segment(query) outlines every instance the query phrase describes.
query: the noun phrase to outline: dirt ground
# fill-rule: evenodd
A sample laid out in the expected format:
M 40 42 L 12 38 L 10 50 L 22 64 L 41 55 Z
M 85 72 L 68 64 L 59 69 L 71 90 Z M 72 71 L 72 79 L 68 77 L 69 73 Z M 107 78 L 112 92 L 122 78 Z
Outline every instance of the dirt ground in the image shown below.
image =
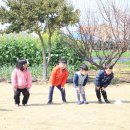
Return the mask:
M 109 104 L 98 104 L 96 98 L 93 84 L 88 84 L 86 87 L 86 93 L 87 99 L 89 103 L 88 105 L 76 105 L 76 94 L 74 88 L 70 85 L 66 85 L 66 89 L 67 97 L 68 104 L 62 104 L 61 98 L 59 90 L 55 88 L 54 95 L 54 101 L 53 99 L 54 104 L 50 105 L 47 105 L 48 89 L 48 85 L 36 85 L 35 83 L 30 91 L 31 95 L 27 106 L 15 107 L 13 99 L 13 92 L 11 84 L 5 83 L 0 83 L 0 130 L 130 130 L 130 84 L 122 84 L 111 86 L 107 89 L 109 99 L 113 103 Z M 114 100 L 121 100 L 123 104 L 114 104 Z

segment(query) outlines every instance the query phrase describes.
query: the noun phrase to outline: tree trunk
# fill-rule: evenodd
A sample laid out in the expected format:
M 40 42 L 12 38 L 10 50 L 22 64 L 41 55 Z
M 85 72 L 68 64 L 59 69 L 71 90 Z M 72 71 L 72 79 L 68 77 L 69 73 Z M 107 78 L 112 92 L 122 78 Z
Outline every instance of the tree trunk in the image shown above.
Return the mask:
M 46 51 L 44 45 L 42 48 L 43 63 L 43 80 L 47 80 L 47 72 L 48 68 L 46 56 Z
M 47 68 L 48 65 L 47 64 L 46 51 L 45 45 L 42 37 L 40 32 L 38 32 L 38 35 L 40 39 L 42 47 L 42 51 L 43 63 L 43 80 L 46 81 L 47 79 L 47 70 L 48 66 Z
M 52 35 L 50 27 L 48 27 L 48 54 L 47 67 L 49 63 L 51 58 L 51 39 Z

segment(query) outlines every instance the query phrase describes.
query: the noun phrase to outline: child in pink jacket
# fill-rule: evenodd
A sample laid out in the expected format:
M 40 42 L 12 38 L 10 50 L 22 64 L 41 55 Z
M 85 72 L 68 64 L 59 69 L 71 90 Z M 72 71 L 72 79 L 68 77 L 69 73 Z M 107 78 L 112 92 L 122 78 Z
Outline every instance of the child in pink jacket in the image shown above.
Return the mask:
M 14 90 L 14 95 L 15 105 L 18 106 L 20 105 L 20 94 L 22 91 L 23 97 L 22 103 L 24 107 L 27 103 L 30 95 L 29 91 L 32 85 L 32 80 L 31 75 L 27 67 L 27 61 L 25 60 L 19 60 L 17 63 L 16 67 L 13 71 L 11 77 L 12 83 Z

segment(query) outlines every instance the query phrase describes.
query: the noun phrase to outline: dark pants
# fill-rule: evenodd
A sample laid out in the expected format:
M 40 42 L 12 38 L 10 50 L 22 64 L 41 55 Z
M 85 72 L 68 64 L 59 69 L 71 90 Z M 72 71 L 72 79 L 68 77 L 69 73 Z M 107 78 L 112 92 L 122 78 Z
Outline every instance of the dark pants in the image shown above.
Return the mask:
M 14 92 L 14 96 L 15 104 L 20 104 L 20 95 L 22 91 L 23 97 L 22 104 L 27 104 L 30 94 L 26 88 L 22 89 L 19 89 L 19 88 Z
M 61 86 L 56 86 L 60 91 L 61 92 L 62 100 L 62 101 L 66 101 L 66 96 L 65 89 L 61 88 Z M 52 85 L 49 89 L 49 97 L 48 95 L 49 102 L 52 102 L 53 98 L 54 87 Z
M 101 99 L 101 93 L 104 99 L 107 99 L 107 94 L 105 90 L 104 89 L 103 91 L 101 86 L 98 90 L 97 88 L 97 86 L 95 89 L 97 98 L 100 99 Z

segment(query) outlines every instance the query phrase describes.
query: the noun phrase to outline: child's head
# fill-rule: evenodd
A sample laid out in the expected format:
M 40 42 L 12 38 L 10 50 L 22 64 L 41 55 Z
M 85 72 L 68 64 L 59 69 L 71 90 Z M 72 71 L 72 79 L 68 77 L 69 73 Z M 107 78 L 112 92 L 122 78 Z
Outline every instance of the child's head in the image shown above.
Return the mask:
M 67 65 L 67 60 L 64 58 L 63 58 L 59 60 L 59 65 L 62 69 L 66 69 Z
M 87 75 L 88 73 L 88 69 L 87 65 L 83 64 L 80 66 L 80 73 L 83 75 Z
M 113 70 L 113 66 L 112 65 L 108 65 L 106 66 L 105 67 L 105 71 L 107 75 L 110 75 L 111 74 Z
M 27 69 L 27 61 L 25 60 L 18 60 L 16 66 L 16 68 L 20 69 L 22 71 Z

